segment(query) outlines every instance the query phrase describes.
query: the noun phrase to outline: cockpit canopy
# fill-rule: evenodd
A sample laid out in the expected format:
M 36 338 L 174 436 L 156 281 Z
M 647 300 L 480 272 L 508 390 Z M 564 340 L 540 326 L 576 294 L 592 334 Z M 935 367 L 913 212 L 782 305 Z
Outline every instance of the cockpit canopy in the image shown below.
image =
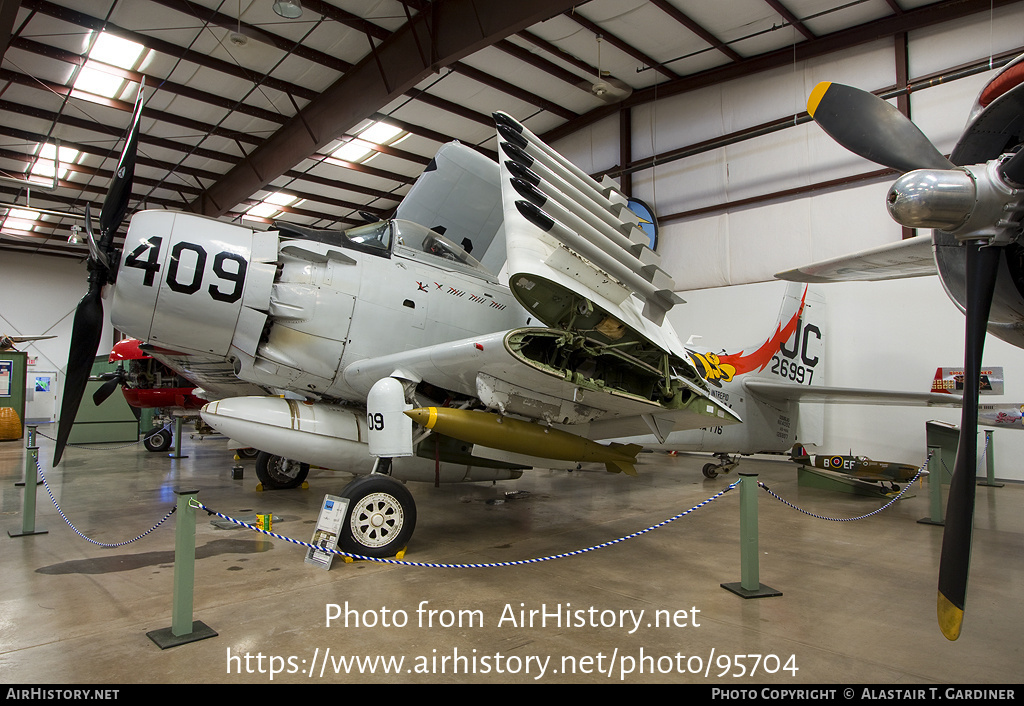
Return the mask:
M 470 255 L 465 248 L 455 243 L 440 233 L 414 222 L 397 219 L 390 221 L 394 233 L 396 244 L 410 249 L 418 253 L 422 252 L 452 262 L 459 263 L 467 267 L 487 273 L 481 263 Z
M 490 272 L 464 248 L 437 232 L 415 222 L 397 219 L 393 219 L 359 226 L 342 231 L 315 229 L 291 224 L 279 223 L 274 224 L 282 235 L 331 244 L 385 257 L 397 252 L 404 256 L 418 258 L 423 254 L 447 261 L 460 269 L 468 270 L 493 281 L 494 275 Z

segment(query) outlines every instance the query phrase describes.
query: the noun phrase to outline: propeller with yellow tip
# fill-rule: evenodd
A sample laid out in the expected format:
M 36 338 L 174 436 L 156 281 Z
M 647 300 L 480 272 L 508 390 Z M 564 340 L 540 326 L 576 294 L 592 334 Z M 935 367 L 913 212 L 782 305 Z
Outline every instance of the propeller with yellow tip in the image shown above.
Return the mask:
M 839 83 L 821 82 L 813 90 L 808 101 L 808 111 L 818 125 L 837 142 L 852 152 L 876 163 L 904 172 L 922 168 L 953 169 L 952 163 L 938 151 L 921 131 L 893 105 L 869 92 Z
M 1003 248 L 994 236 L 989 212 L 1003 219 L 1001 207 L 979 212 L 980 206 L 1003 206 L 999 189 L 976 190 L 977 197 L 962 218 L 953 218 L 941 228 L 955 236 L 965 250 L 965 357 L 963 406 L 957 455 L 949 490 L 938 579 L 937 614 L 940 630 L 950 641 L 959 638 L 963 621 L 969 569 L 976 482 L 978 401 L 980 371 L 987 328 Z M 936 183 L 939 187 L 914 193 L 914 197 L 940 203 L 943 181 L 955 178 L 962 182 L 969 171 L 957 166 L 939 152 L 926 136 L 894 106 L 869 92 L 841 84 L 822 81 L 813 89 L 808 101 L 808 112 L 827 134 L 850 151 L 876 163 L 905 173 L 923 169 L 921 183 Z M 984 177 L 1010 194 L 1006 202 L 1013 201 L 1012 191 L 1024 182 L 1024 155 L 1020 152 L 997 164 L 995 170 L 974 170 L 967 178 L 977 183 L 979 173 L 994 174 Z M 890 214 L 905 226 L 918 227 L 898 217 L 891 206 L 899 195 L 898 186 L 912 175 L 898 180 L 889 193 Z M 984 214 L 973 219 L 975 212 Z

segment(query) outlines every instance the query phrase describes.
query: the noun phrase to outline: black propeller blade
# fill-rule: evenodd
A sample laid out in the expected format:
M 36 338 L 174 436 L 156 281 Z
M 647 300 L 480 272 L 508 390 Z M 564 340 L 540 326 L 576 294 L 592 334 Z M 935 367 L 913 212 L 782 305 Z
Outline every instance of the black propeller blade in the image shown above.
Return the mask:
M 93 401 L 95 405 L 100 406 L 125 380 L 125 375 L 123 367 L 119 366 L 115 372 L 104 374 L 99 378 L 105 380 L 104 384 L 95 391 L 93 395 Z
M 978 400 L 982 356 L 1001 249 L 993 246 L 985 247 L 983 241 L 968 241 L 966 245 L 966 308 L 964 384 L 962 415 L 957 454 L 949 489 L 938 581 L 937 613 L 940 629 L 948 640 L 956 640 L 959 636 L 963 620 L 970 559 L 976 484 Z
M 130 129 L 111 185 L 105 198 L 100 218 L 100 238 L 94 242 L 91 230 L 91 217 L 87 211 L 91 254 L 87 264 L 89 271 L 89 289 L 78 305 L 73 323 L 68 362 L 53 461 L 54 467 L 60 462 L 88 381 L 101 336 L 104 316 L 101 298 L 102 287 L 115 280 L 116 256 L 113 246 L 113 238 L 126 213 L 131 192 L 137 149 L 139 124 L 143 103 L 143 91 L 140 87 Z
M 1001 165 L 1000 170 L 1002 176 L 1015 185 L 1024 186 L 1024 148 L 1023 148 Z
M 808 101 L 808 112 L 821 127 L 837 142 L 856 154 L 879 164 L 904 172 L 920 168 L 951 169 L 955 166 L 938 151 L 921 131 L 894 106 L 869 92 L 846 85 L 822 81 L 813 90 Z
M 103 309 L 100 296 L 108 271 L 90 256 L 88 263 L 89 272 L 89 289 L 77 306 L 73 324 L 69 355 L 53 462 L 54 467 L 59 463 L 90 374 L 95 354 L 99 344 L 103 323 Z

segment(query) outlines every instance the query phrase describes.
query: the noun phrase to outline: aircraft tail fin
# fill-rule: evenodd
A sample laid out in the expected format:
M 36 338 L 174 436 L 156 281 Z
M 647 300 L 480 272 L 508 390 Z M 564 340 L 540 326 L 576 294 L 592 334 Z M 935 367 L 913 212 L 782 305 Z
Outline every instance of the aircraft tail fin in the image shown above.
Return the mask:
M 806 461 L 810 458 L 806 448 L 802 444 L 796 443 L 790 451 L 790 456 L 791 460 L 798 462 Z
M 786 288 L 779 314 L 774 329 L 761 341 L 736 353 L 719 355 L 719 365 L 733 377 L 749 373 L 754 373 L 800 384 L 820 384 L 824 382 L 825 301 L 821 294 L 810 290 L 805 284 L 790 283 Z

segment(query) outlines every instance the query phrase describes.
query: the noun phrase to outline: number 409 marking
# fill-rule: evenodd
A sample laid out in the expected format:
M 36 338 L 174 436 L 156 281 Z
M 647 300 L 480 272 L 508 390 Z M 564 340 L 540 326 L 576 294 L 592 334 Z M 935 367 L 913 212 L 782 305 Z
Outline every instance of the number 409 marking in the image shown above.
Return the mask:
M 165 279 L 166 284 L 172 291 L 190 295 L 196 293 L 201 287 L 208 257 L 206 250 L 198 244 L 181 241 L 173 245 Z M 225 292 L 216 284 L 211 284 L 208 288 L 209 296 L 218 301 L 232 303 L 240 299 L 243 293 L 247 262 L 244 257 L 236 253 L 221 251 L 214 256 L 212 270 L 217 278 L 233 285 L 230 291 Z M 159 256 L 163 240 L 163 236 L 152 236 L 125 257 L 124 266 L 144 270 L 143 286 L 153 286 L 156 275 L 160 270 Z M 179 265 L 184 261 L 186 251 L 195 258 L 193 275 L 190 281 L 181 281 L 179 277 Z

